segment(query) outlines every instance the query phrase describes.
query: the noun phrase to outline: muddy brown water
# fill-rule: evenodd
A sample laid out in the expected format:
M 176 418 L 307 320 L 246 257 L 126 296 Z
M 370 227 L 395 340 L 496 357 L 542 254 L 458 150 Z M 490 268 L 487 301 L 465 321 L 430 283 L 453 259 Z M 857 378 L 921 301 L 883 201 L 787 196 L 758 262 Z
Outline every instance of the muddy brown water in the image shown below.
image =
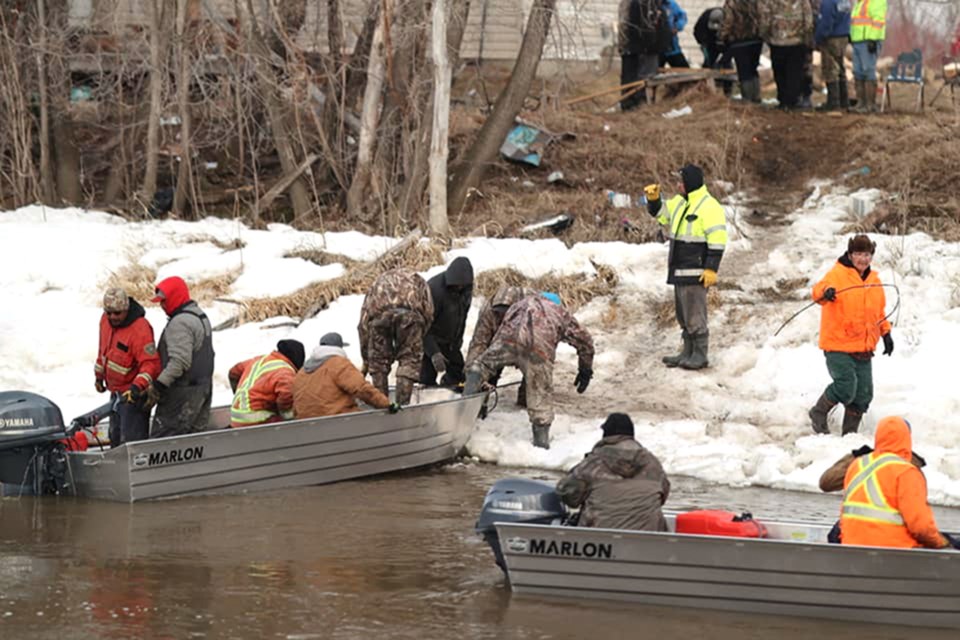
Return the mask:
M 485 544 L 474 534 L 473 527 L 484 493 L 492 482 L 509 474 L 555 480 L 555 473 L 456 463 L 450 466 L 319 487 L 245 495 L 192 498 L 131 505 L 69 499 L 0 498 L 0 639 L 171 638 L 336 638 L 489 638 L 530 639 L 643 637 L 739 639 L 748 638 L 932 638 L 956 639 L 956 632 L 868 626 L 860 624 L 512 595 Z M 669 508 L 710 507 L 752 511 L 756 516 L 828 519 L 836 515 L 840 497 L 750 488 L 722 487 L 675 477 Z M 937 509 L 938 522 L 947 529 L 960 529 L 960 510 Z

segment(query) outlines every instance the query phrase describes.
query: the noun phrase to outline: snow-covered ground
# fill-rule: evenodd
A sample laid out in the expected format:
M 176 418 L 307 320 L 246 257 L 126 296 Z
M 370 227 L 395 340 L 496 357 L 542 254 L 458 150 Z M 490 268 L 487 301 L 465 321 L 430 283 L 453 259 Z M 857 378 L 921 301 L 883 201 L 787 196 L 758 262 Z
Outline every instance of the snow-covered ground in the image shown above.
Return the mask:
M 915 449 L 925 457 L 931 502 L 960 505 L 960 447 L 956 422 L 960 407 L 954 370 L 960 360 L 960 245 L 936 241 L 926 235 L 880 236 L 874 266 L 884 283 L 897 284 L 902 299 L 894 330 L 895 353 L 874 360 L 875 400 L 858 434 L 839 438 L 839 410 L 831 416 L 833 436 L 812 435 L 806 413 L 829 380 L 817 340 L 819 313 L 816 307 L 802 313 L 775 338 L 773 334 L 783 321 L 809 301 L 809 284 L 786 288 L 777 281 L 817 281 L 847 246 L 840 229 L 851 220 L 851 196 L 829 185 L 815 185 L 812 196 L 783 226 L 755 226 L 735 198 L 727 203 L 732 237 L 720 272 L 722 305 L 711 313 L 711 368 L 698 373 L 664 368 L 658 359 L 676 348 L 678 329 L 657 327 L 652 310 L 672 299 L 672 289 L 665 284 L 665 244 L 585 243 L 568 248 L 561 241 L 471 238 L 460 241 L 446 257 L 469 256 L 477 272 L 510 266 L 533 278 L 549 272 L 593 274 L 593 262 L 616 268 L 621 281 L 612 297 L 595 300 L 578 312 L 578 318 L 594 335 L 598 346 L 593 384 L 582 397 L 573 392 L 576 352 L 562 344 L 555 379 L 558 410 L 549 451 L 532 448 L 526 414 L 512 406 L 513 392 L 504 392 L 499 409 L 478 426 L 467 448 L 479 459 L 503 465 L 564 469 L 577 462 L 600 436 L 598 425 L 609 410 L 624 410 L 634 416 L 638 438 L 661 458 L 667 471 L 722 483 L 815 491 L 820 473 L 842 454 L 872 440 L 873 427 L 881 416 L 898 413 L 912 421 Z M 0 322 L 0 390 L 23 389 L 51 397 L 69 418 L 103 403 L 92 382 L 102 292 L 111 276 L 134 262 L 157 271 L 157 279 L 178 274 L 189 282 L 225 276 L 233 282 L 224 299 L 238 300 L 281 295 L 343 273 L 342 265 L 319 266 L 287 253 L 312 248 L 367 261 L 391 246 L 397 240 L 355 233 L 308 233 L 277 224 L 261 232 L 227 220 L 131 222 L 101 212 L 33 207 L 0 214 L 0 287 L 4 302 Z M 216 332 L 215 405 L 231 401 L 226 372 L 236 361 L 271 350 L 279 339 L 295 337 L 310 348 L 327 331 L 339 331 L 349 343 L 348 354 L 359 364 L 356 327 L 363 296 L 343 296 L 316 316 L 297 325 L 291 318 L 276 318 Z M 223 300 L 201 303 L 215 326 L 237 313 L 237 305 Z M 161 309 L 142 300 L 158 337 L 166 321 Z M 467 341 L 482 301 L 477 298 L 468 321 Z M 898 293 L 887 288 L 888 309 L 892 310 Z M 221 249 L 240 239 L 243 249 Z M 782 300 L 761 291 L 778 289 Z

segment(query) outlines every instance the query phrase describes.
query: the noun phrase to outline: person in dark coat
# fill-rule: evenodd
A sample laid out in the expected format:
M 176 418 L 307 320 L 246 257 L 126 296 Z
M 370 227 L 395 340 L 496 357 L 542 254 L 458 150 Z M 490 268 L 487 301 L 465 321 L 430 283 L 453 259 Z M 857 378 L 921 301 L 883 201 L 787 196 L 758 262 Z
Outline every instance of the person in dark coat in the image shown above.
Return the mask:
M 673 37 L 669 14 L 663 9 L 662 0 L 621 0 L 619 7 L 619 46 L 621 57 L 621 85 L 625 85 L 654 76 L 657 72 L 659 56 L 670 51 Z M 647 100 L 645 88 L 637 91 L 632 87 L 622 90 L 621 111 L 632 110 Z
M 421 365 L 420 384 L 436 387 L 438 374 L 443 374 L 439 385 L 452 386 L 465 382 L 464 359 L 461 351 L 466 321 L 473 295 L 473 269 L 468 257 L 455 258 L 444 272 L 433 277 L 428 281 L 434 308 L 433 320 L 424 338 L 424 352 Z
M 723 7 L 713 7 L 705 10 L 698 19 L 694 28 L 694 36 L 703 53 L 704 60 L 702 65 L 704 69 L 733 69 L 733 60 L 731 56 L 726 50 L 724 42 L 720 39 L 719 35 L 723 21 Z M 730 82 L 722 82 L 723 91 L 727 95 L 731 94 L 732 87 Z

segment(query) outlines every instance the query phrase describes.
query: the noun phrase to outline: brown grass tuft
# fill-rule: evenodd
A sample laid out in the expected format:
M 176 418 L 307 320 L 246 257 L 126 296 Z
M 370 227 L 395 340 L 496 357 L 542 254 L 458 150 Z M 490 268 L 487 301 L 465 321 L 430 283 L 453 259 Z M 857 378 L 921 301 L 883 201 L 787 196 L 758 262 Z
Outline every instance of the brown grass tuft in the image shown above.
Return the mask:
M 139 302 L 149 301 L 154 295 L 156 279 L 156 271 L 141 265 L 137 258 L 132 257 L 130 263 L 122 267 L 117 271 L 112 273 L 102 288 L 106 289 L 112 287 L 121 287 L 132 297 Z
M 361 262 L 344 255 L 327 252 L 319 249 L 311 248 L 301 248 L 285 254 L 284 257 L 291 258 L 300 258 L 321 266 L 338 263 L 342 264 L 348 270 Z
M 536 278 L 529 278 L 513 269 L 499 269 L 483 272 L 477 276 L 474 289 L 476 293 L 489 299 L 500 286 L 524 286 L 540 291 L 550 291 L 558 294 L 565 306 L 572 310 L 578 309 L 596 297 L 610 295 L 620 280 L 614 269 L 606 265 L 593 263 L 598 273 L 596 277 L 589 277 L 583 274 L 568 276 L 560 276 L 549 274 Z

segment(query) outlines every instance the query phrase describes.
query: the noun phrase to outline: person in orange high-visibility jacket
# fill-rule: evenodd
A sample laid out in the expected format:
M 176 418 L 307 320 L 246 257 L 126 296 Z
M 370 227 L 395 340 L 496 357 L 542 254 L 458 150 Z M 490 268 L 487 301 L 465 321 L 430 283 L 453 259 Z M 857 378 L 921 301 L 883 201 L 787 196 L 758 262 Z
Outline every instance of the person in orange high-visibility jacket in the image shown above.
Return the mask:
M 848 467 L 844 480 L 844 496 L 840 521 L 841 543 L 851 545 L 909 548 L 923 547 L 938 549 L 954 546 L 952 540 L 939 531 L 927 499 L 927 489 L 925 477 L 918 467 L 911 463 L 912 440 L 910 426 L 904 418 L 896 416 L 882 418 L 876 428 L 874 451 L 859 457 Z
M 146 318 L 144 308 L 121 288 L 114 287 L 107 290 L 103 298 L 103 313 L 100 320 L 98 356 L 95 365 L 95 387 L 98 393 L 110 391 L 113 407 L 110 416 L 109 436 L 112 447 L 123 443 L 147 439 L 149 431 L 149 419 L 150 409 L 144 406 L 144 392 L 161 372 L 161 360 L 155 344 L 152 326 Z
M 304 365 L 305 349 L 301 342 L 294 340 L 280 340 L 277 345 L 277 349 L 271 353 L 246 360 L 233 366 L 228 375 L 231 386 L 235 393 L 231 409 L 231 427 L 248 427 L 293 418 L 293 398 L 292 387 L 295 374 Z
M 894 348 L 890 324 L 885 317 L 886 300 L 883 287 L 878 275 L 870 267 L 877 246 L 867 236 L 861 234 L 849 239 L 847 251 L 821 281 L 814 286 L 812 291 L 813 299 L 822 306 L 819 347 L 824 351 L 828 372 L 833 381 L 824 391 L 809 413 L 813 429 L 817 433 L 829 433 L 827 417 L 831 409 L 840 402 L 845 408 L 842 427 L 842 435 L 858 431 L 862 414 L 867 411 L 873 396 L 872 360 L 877 343 L 882 338 L 884 345 L 883 355 L 891 355 Z

